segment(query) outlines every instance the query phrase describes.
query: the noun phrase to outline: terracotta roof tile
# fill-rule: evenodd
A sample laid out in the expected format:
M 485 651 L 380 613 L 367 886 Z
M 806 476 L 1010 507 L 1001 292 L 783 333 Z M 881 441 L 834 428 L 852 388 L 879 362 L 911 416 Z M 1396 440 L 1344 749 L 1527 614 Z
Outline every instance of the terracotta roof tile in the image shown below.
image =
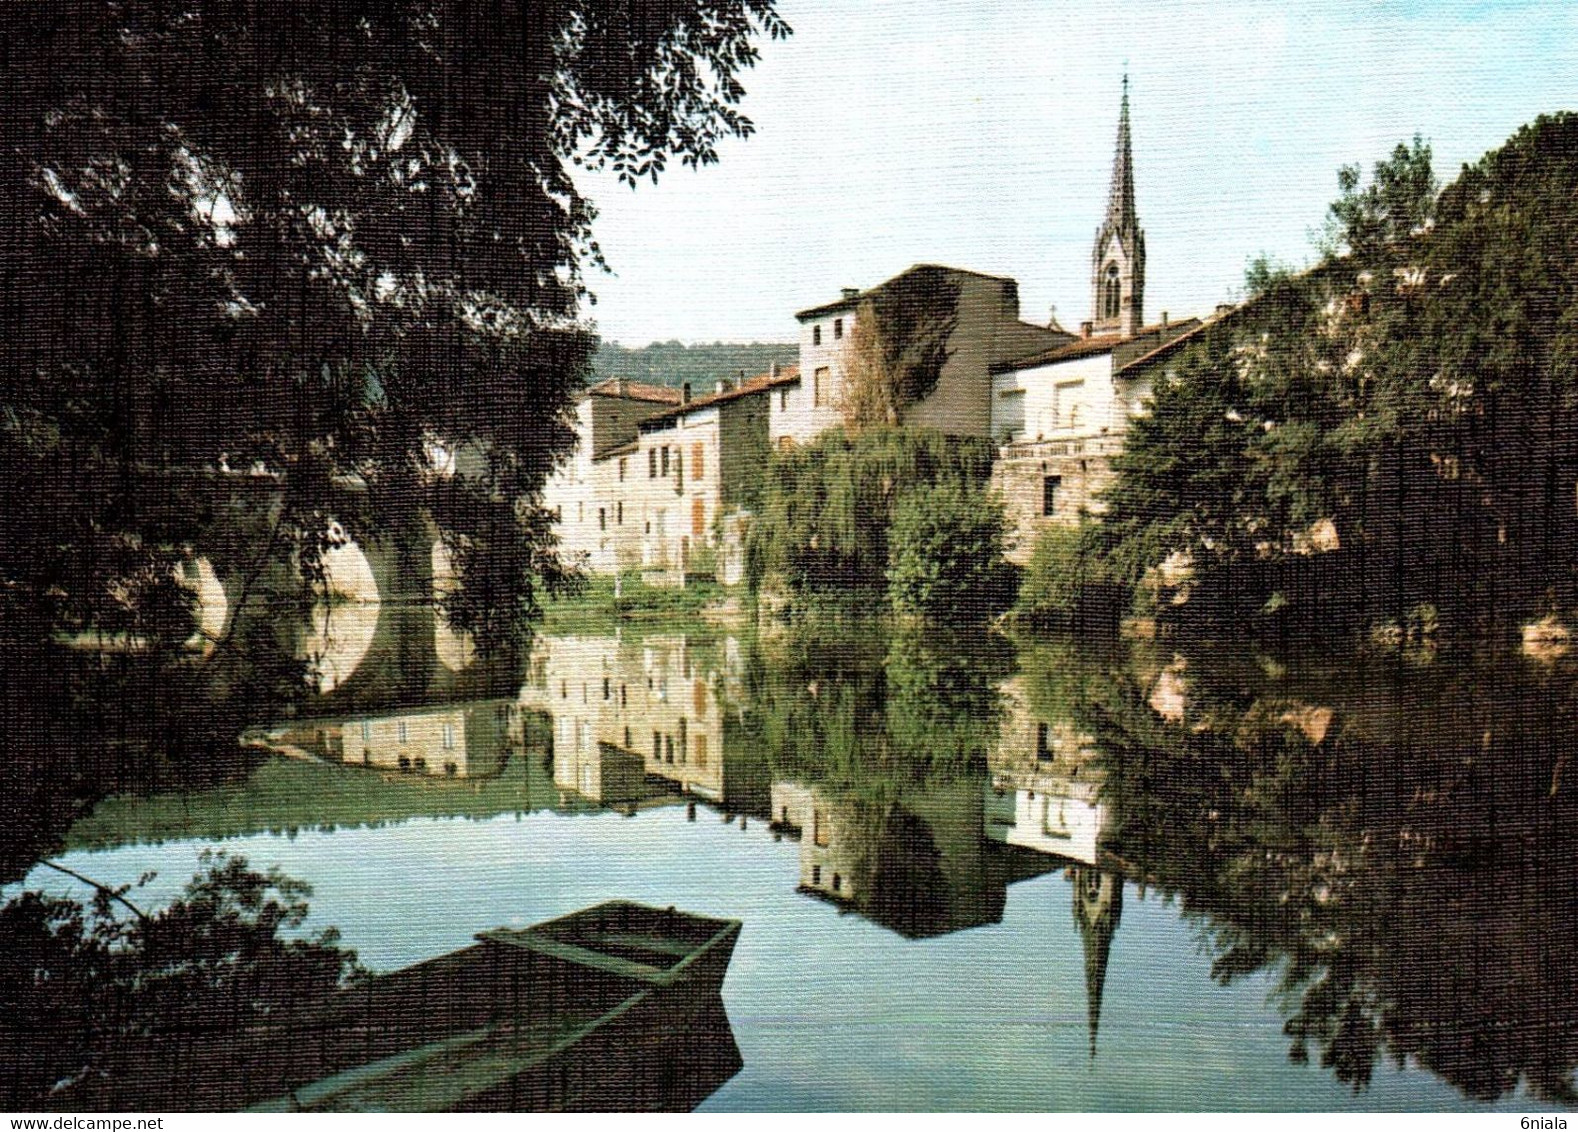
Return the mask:
M 676 418 L 690 411 L 715 405 L 791 383 L 799 379 L 799 366 L 792 364 L 782 368 L 777 376 L 767 373 L 750 378 L 727 390 L 695 398 L 688 402 L 655 414 L 640 422 L 640 426 L 644 431 L 648 426 Z
M 679 404 L 681 397 L 681 391 L 674 387 L 631 381 L 615 378 L 606 380 L 591 386 L 586 390 L 586 394 L 615 397 L 669 404 Z

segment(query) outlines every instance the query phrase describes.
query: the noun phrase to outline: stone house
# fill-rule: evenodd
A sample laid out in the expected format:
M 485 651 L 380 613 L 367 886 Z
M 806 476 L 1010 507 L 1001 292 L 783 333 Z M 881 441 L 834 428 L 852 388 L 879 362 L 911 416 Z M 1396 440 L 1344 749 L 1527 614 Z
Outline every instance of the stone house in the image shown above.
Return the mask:
M 620 453 L 635 441 L 639 422 L 680 403 L 681 390 L 615 378 L 592 386 L 583 393 L 577 404 L 573 423 L 578 443 L 574 455 L 557 469 L 544 487 L 543 504 L 557 514 L 556 529 L 566 558 L 583 558 L 590 570 L 600 573 L 614 572 L 622 549 L 620 524 L 613 521 L 618 513 Z
M 1072 341 L 1074 336 L 1054 325 L 1042 326 L 1020 321 L 1017 283 L 1014 279 L 935 265 L 918 265 L 866 291 L 845 288 L 839 300 L 797 312 L 800 329 L 799 380 L 780 388 L 771 402 L 770 439 L 775 448 L 807 443 L 829 428 L 841 425 L 848 344 L 863 304 L 879 292 L 924 273 L 958 287 L 956 322 L 948 342 L 949 355 L 932 393 L 903 412 L 904 424 L 936 428 L 951 435 L 990 437 L 992 416 L 990 368 L 994 365 Z
M 724 517 L 751 509 L 758 495 L 769 454 L 769 405 L 774 395 L 798 381 L 797 367 L 775 367 L 767 373 L 735 382 L 721 379 L 710 394 L 693 398 L 685 388 L 678 404 L 643 419 L 622 478 L 614 476 L 625 524 L 635 520 L 631 536 L 638 539 L 639 553 L 630 557 L 625 568 L 639 568 L 651 582 L 677 582 L 697 572 L 711 577 L 718 572 L 717 550 Z

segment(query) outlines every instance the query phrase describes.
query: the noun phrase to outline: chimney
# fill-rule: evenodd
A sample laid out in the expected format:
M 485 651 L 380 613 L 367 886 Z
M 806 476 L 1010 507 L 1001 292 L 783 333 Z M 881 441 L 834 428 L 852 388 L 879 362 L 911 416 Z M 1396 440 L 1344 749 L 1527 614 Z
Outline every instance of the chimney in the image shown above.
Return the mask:
M 859 288 L 846 287 L 841 289 L 841 293 L 843 301 L 849 301 L 858 298 L 861 292 Z
M 776 361 L 771 362 L 769 374 L 770 378 L 775 379 L 779 377 L 781 372 L 780 363 Z
M 1215 311 L 1216 316 L 1220 318 L 1230 313 L 1234 309 L 1232 304 L 1228 303 L 1221 303 L 1216 306 Z
M 629 393 L 629 379 L 626 377 L 621 377 L 616 380 L 616 392 L 619 397 L 626 397 Z
M 688 404 L 692 398 L 692 388 L 690 382 L 683 382 L 681 389 L 681 404 Z
M 1088 339 L 1092 337 L 1093 331 L 1093 322 L 1088 320 L 1080 323 L 1080 337 L 1083 339 Z
M 728 391 L 731 386 L 727 378 L 720 378 L 715 381 L 714 391 L 717 395 Z
M 1164 310 L 1160 312 L 1160 324 L 1163 329 L 1167 328 L 1169 324 L 1169 317 L 1167 311 Z

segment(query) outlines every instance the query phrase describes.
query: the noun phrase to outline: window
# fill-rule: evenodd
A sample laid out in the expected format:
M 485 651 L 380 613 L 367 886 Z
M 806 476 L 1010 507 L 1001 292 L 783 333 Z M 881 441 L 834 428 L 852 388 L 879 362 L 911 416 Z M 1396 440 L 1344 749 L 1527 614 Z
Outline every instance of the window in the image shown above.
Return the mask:
M 625 480 L 627 468 L 627 458 L 621 457 L 618 461 L 618 478 L 621 482 Z
M 789 435 L 783 435 L 778 438 L 778 449 L 782 452 L 790 452 L 795 446 L 795 442 L 793 437 Z
M 829 845 L 829 833 L 826 827 L 822 813 L 818 811 L 813 811 L 813 843 L 818 846 L 825 847 Z
M 812 327 L 812 342 L 813 346 L 821 346 L 821 329 L 820 324 Z
M 606 530 L 606 508 L 599 507 L 598 514 L 599 530 Z
M 821 881 L 821 869 L 820 865 L 813 865 L 811 870 L 812 884 L 819 885 Z
M 829 373 L 829 367 L 820 367 L 814 370 L 813 381 L 813 405 L 819 407 L 825 403 L 828 393 Z
M 364 741 L 370 741 L 370 721 L 364 720 L 361 724 L 361 736 Z
M 628 726 L 624 728 L 623 736 L 624 738 L 624 748 L 629 751 L 632 747 L 632 734 L 631 730 Z
M 706 526 L 705 522 L 706 510 L 705 498 L 696 495 L 693 499 L 692 512 L 692 536 L 698 540 L 704 537 Z
M 842 887 L 841 874 L 835 873 L 832 880 L 832 887 L 834 892 L 840 892 Z
M 453 723 L 447 722 L 442 725 L 442 745 L 445 750 L 453 750 L 455 746 L 455 736 Z
M 1109 263 L 1105 273 L 1103 289 L 1103 303 L 1102 316 L 1106 319 L 1115 319 L 1119 317 L 1121 306 L 1121 287 L 1119 270 L 1116 263 Z
M 1080 420 L 1084 386 L 1083 380 L 1058 384 L 1054 389 L 1053 414 L 1053 427 L 1076 427 Z
M 397 735 L 399 743 L 406 743 L 408 738 L 407 727 L 407 723 L 403 720 L 398 722 L 397 727 Z
M 1049 742 L 1049 725 L 1043 722 L 1038 722 L 1036 732 L 1036 756 L 1038 761 L 1049 761 L 1053 758 Z
M 840 340 L 843 335 L 843 320 L 841 318 L 833 320 L 833 339 Z
M 654 448 L 649 450 L 649 478 L 656 478 L 658 474 L 658 451 Z
M 691 446 L 691 476 L 693 480 L 701 480 L 704 475 L 704 449 L 702 444 L 696 443 Z
M 699 732 L 695 737 L 694 747 L 695 755 L 695 761 L 698 767 L 706 769 L 708 760 L 708 752 L 707 735 Z
M 584 522 L 584 501 L 577 501 L 577 522 Z
M 662 754 L 662 739 L 659 732 L 655 731 L 652 734 L 653 756 L 654 762 L 661 762 Z
M 611 698 L 611 681 L 608 676 L 604 676 L 602 682 L 602 698 L 606 701 Z
M 663 446 L 661 450 L 661 475 L 666 478 L 670 473 L 670 450 L 668 446 Z
M 787 405 L 788 389 L 786 385 L 785 387 L 779 389 L 779 406 L 780 411 L 787 411 Z
M 623 504 L 621 500 L 616 503 L 616 525 L 623 525 Z
M 1056 499 L 1061 480 L 1061 476 L 1049 476 L 1044 478 L 1043 489 L 1042 516 L 1053 516 L 1056 512 Z
M 623 682 L 620 686 L 620 707 L 624 709 L 627 705 L 627 686 Z M 625 746 L 629 746 L 628 738 Z

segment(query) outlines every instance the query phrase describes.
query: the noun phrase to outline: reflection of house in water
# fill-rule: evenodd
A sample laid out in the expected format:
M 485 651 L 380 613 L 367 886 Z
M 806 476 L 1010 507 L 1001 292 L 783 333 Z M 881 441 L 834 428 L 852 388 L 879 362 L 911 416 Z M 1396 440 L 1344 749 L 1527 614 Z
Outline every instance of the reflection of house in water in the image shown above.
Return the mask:
M 740 759 L 727 757 L 728 713 L 718 691 L 730 681 L 728 660 L 738 649 L 694 643 L 682 635 L 655 635 L 633 641 L 618 637 L 542 636 L 537 642 L 522 703 L 553 717 L 555 780 L 562 790 L 608 804 L 634 802 L 664 790 L 700 797 L 740 813 L 763 812 L 765 800 L 754 776 L 744 772 Z
M 517 706 L 510 700 L 501 699 L 408 708 L 377 715 L 309 721 L 282 733 L 282 740 L 320 758 L 357 765 L 447 777 L 475 777 L 495 774 L 501 767 L 511 740 L 521 740 L 521 722 Z
M 770 788 L 773 826 L 800 839 L 800 890 L 852 910 L 909 938 L 927 937 L 1001 921 L 1008 883 L 1053 867 L 1034 860 L 1014 860 L 981 837 L 983 818 L 979 781 L 968 774 L 941 785 L 904 792 L 896 803 L 881 804 L 839 796 L 823 787 L 780 781 Z
M 1096 864 L 1100 835 L 1108 815 L 1100 799 L 1100 774 L 1095 764 L 1092 738 L 1077 731 L 1068 721 L 1039 719 L 1029 709 L 1022 678 L 1016 677 L 1004 685 L 1006 707 L 1000 741 L 988 757 L 989 779 L 986 828 L 989 837 L 1004 843 L 1090 865 Z

